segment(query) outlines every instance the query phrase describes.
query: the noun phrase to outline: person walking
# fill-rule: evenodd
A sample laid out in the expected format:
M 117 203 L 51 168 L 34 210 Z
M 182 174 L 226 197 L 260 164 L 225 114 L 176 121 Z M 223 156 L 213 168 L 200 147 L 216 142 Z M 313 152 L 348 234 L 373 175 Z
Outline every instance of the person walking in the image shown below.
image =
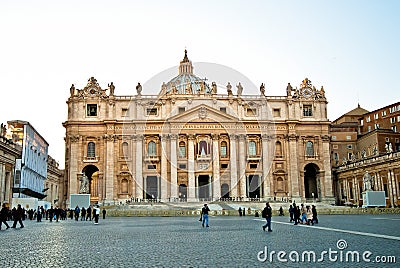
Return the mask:
M 86 211 L 86 221 L 89 219 L 90 222 L 92 219 L 92 210 L 90 206 L 89 206 Z
M 315 205 L 312 205 L 312 219 L 313 223 L 319 224 L 318 223 L 318 219 L 316 207 Z
M 14 216 L 14 222 L 12 227 L 10 228 L 16 228 L 17 222 L 19 222 L 20 226 L 20 228 L 24 228 L 24 226 L 22 222 L 22 219 L 24 212 L 20 204 L 18 204 L 17 208 L 14 212 L 13 218 Z
M 266 204 L 266 206 L 262 212 L 262 217 L 266 219 L 266 224 L 262 226 L 264 232 L 267 227 L 268 227 L 268 232 L 272 232 L 271 226 L 272 210 L 271 206 L 270 205 L 268 201 Z
M 54 217 L 54 210 L 52 205 L 51 207 L 48 211 L 48 215 L 50 222 L 52 222 Z
M 0 231 L 3 223 L 4 223 L 6 227 L 6 229 L 9 229 L 10 227 L 7 222 L 8 215 L 9 211 L 8 213 L 8 207 L 7 209 L 6 204 L 3 203 L 2 206 L 0 213 Z
M 239 207 L 238 211 L 239 213 L 240 218 L 242 215 L 242 211 L 241 207 Z
M 290 222 L 294 221 L 294 210 L 292 205 L 291 204 L 289 208 Z
M 75 220 L 78 221 L 80 213 L 80 209 L 78 205 L 77 205 L 74 211 L 75 216 Z
M 207 204 L 204 204 L 203 209 L 202 207 L 201 215 L 203 220 L 202 221 L 202 227 L 209 227 L 209 224 L 208 213 L 210 210 Z
M 104 207 L 102 211 L 103 219 L 105 219 L 106 214 L 106 210 Z
M 96 224 L 97 226 L 98 222 L 100 213 L 100 209 L 98 205 L 96 205 L 93 209 L 93 213 L 95 221 L 94 224 Z

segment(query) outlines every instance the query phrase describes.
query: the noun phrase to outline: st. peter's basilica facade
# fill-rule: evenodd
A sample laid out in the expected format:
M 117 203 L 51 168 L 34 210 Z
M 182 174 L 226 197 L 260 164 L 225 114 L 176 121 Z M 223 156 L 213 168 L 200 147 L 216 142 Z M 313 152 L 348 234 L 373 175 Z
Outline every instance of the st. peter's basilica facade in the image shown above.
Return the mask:
M 170 201 L 192 201 L 228 199 L 233 200 L 257 199 L 262 200 L 316 200 L 333 203 L 333 196 L 329 142 L 329 121 L 327 117 L 327 102 L 323 87 L 316 89 L 306 77 L 298 87 L 287 86 L 285 96 L 266 96 L 264 84 L 260 86 L 259 94 L 245 95 L 240 81 L 232 81 L 223 86 L 194 76 L 193 66 L 185 50 L 185 55 L 179 66 L 178 75 L 162 85 L 158 95 L 146 95 L 140 84 L 136 86 L 137 94 L 129 96 L 115 96 L 115 85 L 111 83 L 103 89 L 94 77 L 90 78 L 83 90 L 71 86 L 68 103 L 68 119 L 63 124 L 66 130 L 66 173 L 65 190 L 66 198 L 80 192 L 80 180 L 83 174 L 89 177 L 91 201 L 104 203 L 149 200 Z

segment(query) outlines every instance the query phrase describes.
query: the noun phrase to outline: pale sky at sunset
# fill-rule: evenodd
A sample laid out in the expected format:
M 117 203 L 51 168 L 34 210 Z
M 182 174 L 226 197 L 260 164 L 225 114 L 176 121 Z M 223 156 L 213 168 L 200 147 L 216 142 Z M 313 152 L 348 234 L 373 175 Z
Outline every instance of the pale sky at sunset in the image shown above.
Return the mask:
M 196 62 L 216 63 L 230 67 L 248 77 L 255 85 L 266 84 L 266 94 L 270 96 L 285 95 L 287 82 L 297 87 L 306 76 L 316 88 L 324 87 L 328 101 L 328 116 L 331 121 L 359 105 L 370 111 L 400 101 L 397 80 L 400 76 L 400 41 L 400 1 L 340 1 L 122 1 L 55 1 L 1 0 L 0 5 L 0 82 L 1 90 L 0 123 L 18 119 L 29 121 L 50 144 L 49 153 L 64 167 L 64 129 L 62 125 L 67 116 L 67 101 L 71 84 L 83 89 L 89 77 L 94 76 L 104 89 L 113 80 L 116 95 L 134 95 L 137 82 L 143 83 L 160 72 L 179 64 L 185 48 L 196 69 Z M 142 94 L 156 94 L 160 88 L 144 88 Z M 256 90 L 244 88 L 244 93 L 255 94 Z

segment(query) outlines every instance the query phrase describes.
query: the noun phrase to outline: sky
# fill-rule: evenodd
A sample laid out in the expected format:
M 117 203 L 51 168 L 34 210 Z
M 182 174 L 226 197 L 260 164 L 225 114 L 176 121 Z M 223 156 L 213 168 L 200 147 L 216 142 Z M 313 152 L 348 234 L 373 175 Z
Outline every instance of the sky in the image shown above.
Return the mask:
M 90 77 L 94 76 L 104 89 L 113 80 L 116 95 L 134 95 L 137 82 L 144 84 L 155 75 L 179 64 L 186 48 L 196 71 L 196 62 L 214 63 L 229 67 L 250 79 L 255 85 L 266 84 L 266 96 L 284 96 L 288 81 L 293 86 L 299 86 L 302 80 L 307 77 L 317 89 L 324 87 L 328 103 L 328 118 L 332 121 L 359 105 L 370 111 L 400 101 L 396 82 L 400 75 L 399 63 L 400 59 L 400 1 L 393 0 L 379 1 L 362 0 L 308 1 L 239 1 L 235 0 L 203 1 L 131 1 L 125 0 L 65 1 L 22 0 L 18 1 L 0 0 L 0 83 L 1 91 L 0 122 L 5 123 L 10 120 L 28 120 L 50 145 L 48 153 L 64 167 L 64 142 L 65 130 L 61 124 L 67 120 L 67 101 L 71 84 L 80 89 L 84 87 Z M 141 94 L 157 94 L 161 87 L 144 87 Z M 256 89 L 244 88 L 243 94 L 257 94 Z

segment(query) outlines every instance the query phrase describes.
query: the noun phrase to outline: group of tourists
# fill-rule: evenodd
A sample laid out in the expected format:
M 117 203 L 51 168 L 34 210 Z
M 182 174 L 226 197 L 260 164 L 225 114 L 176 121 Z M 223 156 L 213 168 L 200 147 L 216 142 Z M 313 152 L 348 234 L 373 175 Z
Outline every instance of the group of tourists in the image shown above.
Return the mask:
M 94 224 L 98 224 L 99 217 L 101 212 L 99 205 L 89 206 L 86 210 L 83 206 L 81 209 L 78 206 L 74 209 L 63 209 L 59 207 L 55 207 L 51 206 L 50 208 L 46 209 L 42 206 L 38 206 L 35 210 L 32 209 L 26 210 L 19 204 L 11 210 L 3 202 L 0 212 L 0 231 L 4 223 L 6 230 L 10 228 L 16 228 L 18 223 L 19 223 L 20 228 L 24 228 L 23 222 L 27 219 L 31 220 L 35 220 L 38 222 L 42 222 L 43 219 L 48 220 L 52 222 L 53 220 L 57 222 L 60 220 L 67 220 L 67 214 L 70 219 L 73 219 L 73 214 L 78 222 L 79 216 L 82 221 L 90 221 L 94 220 Z M 103 219 L 105 219 L 106 214 L 106 210 L 102 209 Z M 13 225 L 10 227 L 7 221 L 13 221 Z
M 81 221 L 90 221 L 94 220 L 94 224 L 98 224 L 98 222 L 100 214 L 100 210 L 99 205 L 90 206 L 86 209 L 85 207 L 79 208 L 78 204 L 74 210 L 70 210 L 69 216 L 72 220 L 74 214 L 75 220 L 75 221 L 79 221 L 79 217 Z M 105 219 L 106 213 L 105 207 L 102 211 L 103 217 L 103 219 Z
M 298 207 L 294 201 L 293 205 L 290 205 L 289 210 L 290 218 L 290 222 L 294 222 L 294 225 L 300 224 L 304 224 L 311 225 L 318 224 L 318 217 L 316 208 L 315 204 L 310 207 L 311 206 L 302 204 L 300 205 L 302 206 Z

